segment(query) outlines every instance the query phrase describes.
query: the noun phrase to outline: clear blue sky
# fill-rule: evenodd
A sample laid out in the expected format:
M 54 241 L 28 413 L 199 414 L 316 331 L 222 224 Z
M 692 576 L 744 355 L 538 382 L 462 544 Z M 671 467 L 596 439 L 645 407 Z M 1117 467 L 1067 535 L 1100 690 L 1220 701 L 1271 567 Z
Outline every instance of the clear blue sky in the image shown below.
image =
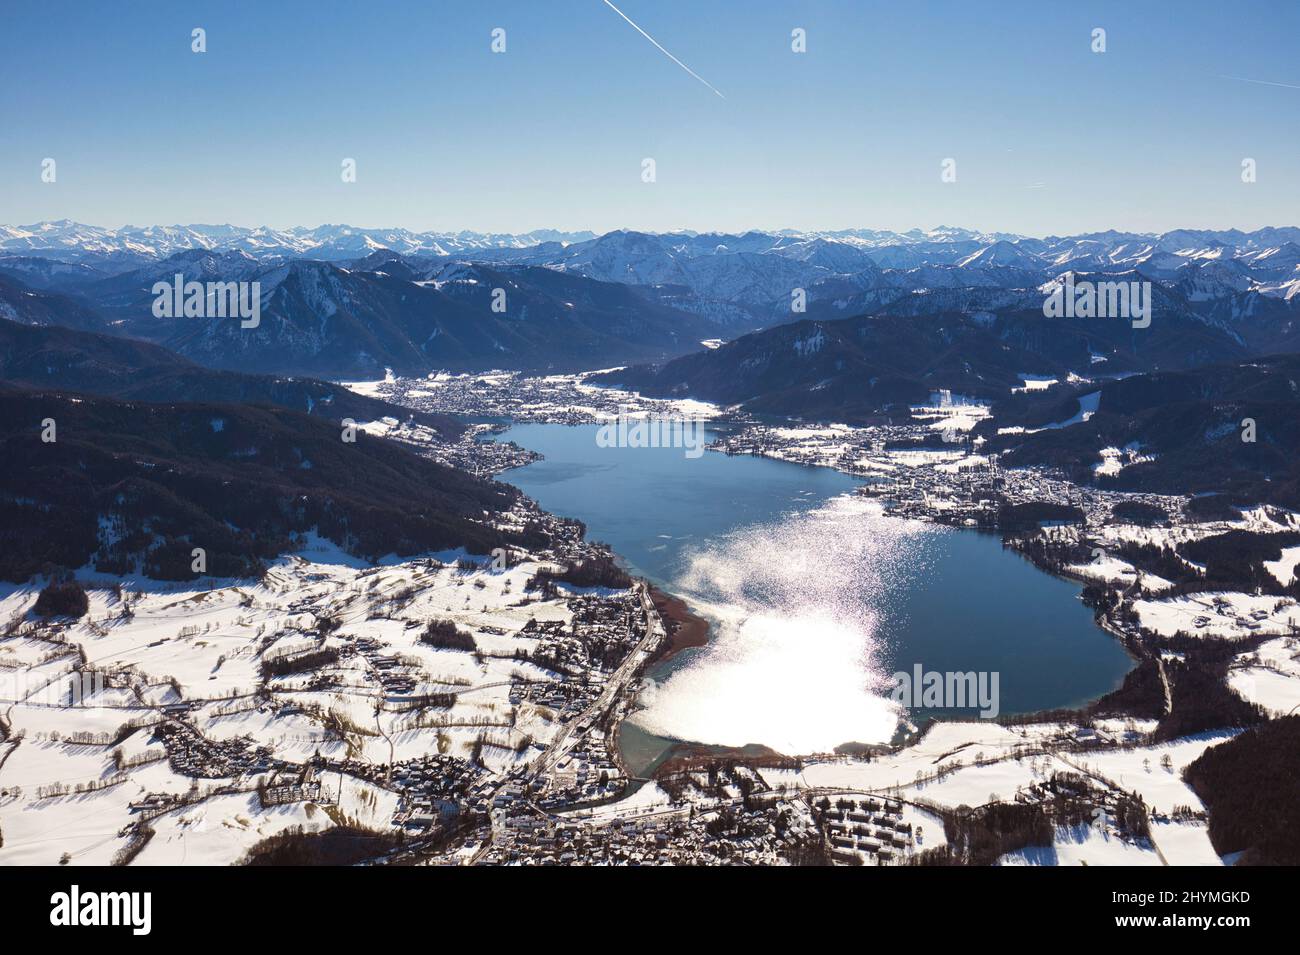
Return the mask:
M 725 95 L 714 96 L 598 0 L 424 0 L 420 2 L 5 2 L 0 19 L 0 223 L 69 217 L 101 225 L 214 222 L 281 227 L 339 221 L 365 226 L 521 231 L 539 227 L 734 230 L 749 228 L 930 227 L 941 223 L 1042 235 L 1108 228 L 1243 227 L 1300 223 L 1300 87 L 1300 2 L 1154 3 L 769 2 L 765 0 L 613 0 L 625 13 Z M 945 156 L 957 159 L 958 182 L 941 184 L 938 165 Z M 1240 183 L 1242 157 L 1258 161 L 1258 182 Z M 808 53 L 789 51 L 793 27 L 807 29 Z M 190 30 L 207 30 L 208 53 L 190 52 Z M 507 30 L 507 53 L 488 50 L 493 27 Z M 58 182 L 39 182 L 44 157 L 57 159 Z M 1090 31 L 1107 29 L 1107 53 L 1090 52 Z M 339 181 L 345 156 L 359 163 L 356 184 Z M 656 159 L 658 182 L 641 183 L 642 158 Z

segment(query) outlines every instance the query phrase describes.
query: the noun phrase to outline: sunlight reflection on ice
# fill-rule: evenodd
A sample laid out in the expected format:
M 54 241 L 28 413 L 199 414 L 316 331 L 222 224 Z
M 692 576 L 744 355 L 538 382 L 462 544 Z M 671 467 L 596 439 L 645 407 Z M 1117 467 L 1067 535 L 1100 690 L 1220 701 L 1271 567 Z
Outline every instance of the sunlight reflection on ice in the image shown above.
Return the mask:
M 747 528 L 688 555 L 687 568 L 672 587 L 715 623 L 709 644 L 688 664 L 642 694 L 646 708 L 632 718 L 641 728 L 658 735 L 721 745 L 764 744 L 788 754 L 828 751 L 843 741 L 882 742 L 891 738 L 899 717 L 898 707 L 885 697 L 889 675 L 880 670 L 881 608 L 893 585 L 918 572 L 919 541 L 935 528 L 918 522 L 886 517 L 874 503 L 855 497 L 843 497 L 778 524 Z

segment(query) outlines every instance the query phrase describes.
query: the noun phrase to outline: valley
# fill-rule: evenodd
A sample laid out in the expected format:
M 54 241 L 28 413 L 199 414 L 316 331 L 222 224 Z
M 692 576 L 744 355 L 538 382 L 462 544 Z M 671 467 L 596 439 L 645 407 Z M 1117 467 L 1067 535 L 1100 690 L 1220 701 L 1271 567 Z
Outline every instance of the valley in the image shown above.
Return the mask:
M 189 949 L 199 937 L 370 950 L 435 943 L 453 927 L 538 945 L 537 916 L 589 938 L 620 938 L 646 908 L 705 911 L 717 884 L 763 883 L 740 920 L 763 927 L 843 912 L 945 952 L 990 925 L 1013 946 L 1068 935 L 1090 949 L 1207 934 L 1216 946 L 1250 945 L 1252 927 L 1285 938 L 1300 847 L 1300 174 L 1294 2 L 1143 4 L 740 4 L 676 0 L 385 4 L 324 10 L 312 3 L 91 4 L 5 0 L 0 58 L 14 79 L 0 89 L 0 871 L 9 948 L 34 937 Z M 556 870 L 610 870 L 590 893 Z
M 1268 773 L 1297 717 L 1297 515 L 1290 357 L 1269 355 L 1292 299 L 1262 282 L 1211 297 L 1251 296 L 1249 333 L 1179 290 L 1197 255 L 1114 257 L 1103 274 L 1124 278 L 1134 266 L 1157 281 L 1150 327 L 1033 313 L 1060 274 L 1006 241 L 933 237 L 680 239 L 664 259 L 662 238 L 623 233 L 552 247 L 525 243 L 477 248 L 471 264 L 415 250 L 285 263 L 259 249 L 179 251 L 142 265 L 97 252 L 45 267 L 0 256 L 0 282 L 32 281 L 0 323 L 10 459 L 29 463 L 9 476 L 0 740 L 0 861 L 113 864 L 345 862 L 376 864 L 1219 864 L 1286 851 L 1284 838 L 1258 842 L 1217 766 L 1239 751 Z M 146 330 L 141 285 L 184 261 L 209 278 L 266 281 L 257 328 L 221 320 Z M 908 281 L 967 281 L 918 318 L 909 300 L 876 288 L 873 314 L 843 318 L 826 313 L 869 301 L 825 276 L 851 264 L 862 283 L 901 283 L 890 242 L 914 255 Z M 639 420 L 699 428 L 708 451 L 628 438 Z M 809 318 L 779 321 L 782 282 L 808 282 Z M 997 675 L 981 719 L 955 679 Z M 27 421 L 57 420 L 60 445 L 42 448 Z M 56 534 L 30 535 L 52 505 L 64 521 Z M 648 587 L 685 600 L 662 619 Z M 901 701 L 896 680 L 915 671 L 916 695 Z M 613 254 L 642 256 L 629 283 Z M 491 317 L 498 289 L 518 310 Z M 48 317 L 77 315 L 75 335 Z M 1254 420 L 1249 448 L 1235 423 Z
M 985 455 L 971 435 L 989 416 L 989 407 L 962 402 L 944 393 L 931 404 L 912 408 L 912 424 L 871 428 L 759 423 L 739 409 L 710 409 L 710 426 L 720 430 L 711 450 L 733 455 L 758 455 L 819 467 L 832 467 L 867 481 L 858 493 L 891 514 L 926 522 L 1006 531 L 1008 545 L 1049 572 L 1091 585 L 1085 595 L 1105 628 L 1139 664 L 1118 691 L 1076 710 L 1050 706 L 1036 715 L 1058 721 L 1034 725 L 1032 715 L 999 722 L 1019 732 L 1027 726 L 1075 726 L 1043 751 L 1060 753 L 1075 745 L 1144 753 L 1136 762 L 1147 765 L 1163 759 L 1165 742 L 1185 732 L 1218 734 L 1218 719 L 1234 725 L 1258 703 L 1247 723 L 1289 712 L 1300 684 L 1287 681 L 1291 670 L 1269 671 L 1266 689 L 1255 690 L 1261 670 L 1252 649 L 1294 657 L 1298 612 L 1283 554 L 1274 597 L 1255 598 L 1226 582 L 1223 591 L 1169 598 L 1172 583 L 1121 558 L 1134 546 L 1168 548 L 1236 533 L 1268 536 L 1294 532 L 1295 514 L 1265 507 L 1213 519 L 1183 510 L 1190 498 L 1078 486 L 1047 470 L 998 467 L 997 455 Z M 446 411 L 467 394 L 476 394 L 493 413 L 572 427 L 622 415 L 662 412 L 662 401 L 624 392 L 596 395 L 580 379 L 517 380 L 510 375 L 434 383 L 392 381 L 376 387 L 387 396 L 404 395 L 419 408 Z M 1203 861 L 1210 859 L 1204 817 L 1193 792 L 1183 791 L 1190 801 L 1176 803 L 1180 816 L 1166 818 L 1158 832 L 1188 843 Z M 1167 696 L 1170 679 L 1197 686 L 1205 666 L 1229 682 L 1244 708 L 1210 698 Z M 1076 858 L 1104 861 L 1109 837 L 1088 849 L 1089 831 L 1063 827 Z M 1133 692 L 1149 665 L 1165 672 L 1166 698 L 1155 701 Z M 979 723 L 941 723 L 949 732 L 979 734 Z M 1066 514 L 1040 513 L 1044 501 L 1069 501 Z M 1033 781 L 1015 786 L 998 798 L 1018 801 Z M 666 566 L 633 545 L 630 553 L 657 569 Z M 720 758 L 739 762 L 768 759 L 734 751 Z M 893 786 L 855 791 L 878 797 L 898 790 Z M 1111 793 L 1132 792 L 1105 775 Z M 1161 514 L 1165 527 L 1151 525 L 1151 511 Z M 550 477 L 532 489 L 544 497 Z M 1129 511 L 1145 524 L 1125 523 Z M 827 765 L 842 765 L 843 754 Z M 746 685 L 737 675 L 727 682 Z M 849 786 L 840 797 L 855 795 Z

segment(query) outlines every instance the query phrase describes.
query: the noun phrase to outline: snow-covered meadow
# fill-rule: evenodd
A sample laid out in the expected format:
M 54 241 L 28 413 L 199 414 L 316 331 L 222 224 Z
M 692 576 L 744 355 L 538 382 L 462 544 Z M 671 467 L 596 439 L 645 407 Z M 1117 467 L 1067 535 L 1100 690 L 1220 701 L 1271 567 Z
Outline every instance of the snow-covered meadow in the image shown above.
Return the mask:
M 544 748 L 562 725 L 554 709 L 513 696 L 512 688 L 555 680 L 557 674 L 514 656 L 539 644 L 526 625 L 571 623 L 568 592 L 546 599 L 524 588 L 541 563 L 531 559 L 500 570 L 481 560 L 458 566 L 462 551 L 370 567 L 316 537 L 301 551 L 276 562 L 261 581 L 211 581 L 200 587 L 129 578 L 115 591 L 84 572 L 91 610 L 78 621 L 28 618 L 38 587 L 8 587 L 0 600 L 0 621 L 10 621 L 9 634 L 0 639 L 0 718 L 9 732 L 0 747 L 0 864 L 109 863 L 130 842 L 126 827 L 140 816 L 131 805 L 171 797 L 178 805 L 148 818 L 153 833 L 134 864 L 232 864 L 260 840 L 292 826 L 315 832 L 344 820 L 379 830 L 390 828 L 400 797 L 353 774 L 325 773 L 319 799 L 263 807 L 256 788 L 274 776 L 274 769 L 255 768 L 230 776 L 219 775 L 221 763 L 199 780 L 175 771 L 154 731 L 162 723 L 176 726 L 208 745 L 266 752 L 261 765 L 304 764 L 316 755 L 378 767 L 435 753 L 467 758 L 477 747 L 487 770 L 504 773 Z M 437 648 L 419 641 L 424 623 L 433 618 L 451 621 L 474 638 L 475 652 Z M 263 679 L 262 663 L 321 651 L 338 652 L 332 663 Z M 75 669 L 104 674 L 87 695 L 68 696 Z M 408 706 L 408 699 L 439 697 L 435 707 Z

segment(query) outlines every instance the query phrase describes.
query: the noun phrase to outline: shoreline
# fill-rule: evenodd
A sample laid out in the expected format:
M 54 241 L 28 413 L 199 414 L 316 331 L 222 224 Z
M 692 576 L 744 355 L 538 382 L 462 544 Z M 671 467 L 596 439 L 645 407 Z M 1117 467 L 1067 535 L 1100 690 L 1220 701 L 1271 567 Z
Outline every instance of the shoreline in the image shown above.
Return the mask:
M 659 652 L 648 661 L 648 666 L 657 666 L 670 661 L 684 650 L 703 647 L 709 643 L 712 628 L 708 620 L 691 611 L 684 599 L 646 580 L 650 597 L 669 634 Z M 655 763 L 728 754 L 734 757 L 752 755 L 744 751 L 753 747 L 769 756 L 788 757 L 758 743 L 741 747 L 726 747 L 689 740 L 664 740 L 667 744 Z M 1095 704 L 1120 688 L 1129 674 L 1140 664 L 1142 657 L 1131 644 L 1131 637 L 1103 615 L 1094 615 L 1093 626 L 1117 643 L 1129 661 L 1128 669 L 1110 689 L 1089 697 L 1067 709 L 1084 709 Z M 713 442 L 707 449 L 729 455 L 740 453 L 810 469 L 824 468 L 842 474 L 858 483 L 850 496 L 873 499 L 862 490 L 870 485 L 866 475 L 830 462 L 792 460 L 765 450 L 733 452 Z M 916 514 L 898 513 L 886 505 L 883 512 L 895 518 L 939 525 L 955 531 L 977 531 L 1006 541 L 1000 527 L 972 526 L 944 520 L 937 516 L 922 517 Z M 1032 555 L 1017 551 L 1037 572 L 1081 586 L 1089 582 L 1076 575 L 1061 572 L 1035 561 Z M 723 415 L 710 420 L 710 427 L 724 434 L 745 424 L 731 421 Z M 523 421 L 512 419 L 498 424 L 498 430 L 507 431 L 513 426 L 525 423 L 558 424 L 571 427 L 578 423 L 570 421 Z M 613 747 L 626 772 L 625 755 L 616 732 Z M 1055 710 L 1037 710 L 1014 715 L 1021 720 L 1039 714 L 1047 716 Z M 844 749 L 862 745 L 850 740 L 840 744 Z M 910 740 L 886 745 L 907 746 Z M 633 712 L 637 707 L 638 693 L 634 695 Z M 628 713 L 618 724 L 626 722 Z
M 706 619 L 692 612 L 683 598 L 668 593 L 652 583 L 647 582 L 650 596 L 653 603 L 668 629 L 668 638 L 663 651 L 656 655 L 652 662 L 658 664 L 670 659 L 683 650 L 707 645 L 712 627 Z

